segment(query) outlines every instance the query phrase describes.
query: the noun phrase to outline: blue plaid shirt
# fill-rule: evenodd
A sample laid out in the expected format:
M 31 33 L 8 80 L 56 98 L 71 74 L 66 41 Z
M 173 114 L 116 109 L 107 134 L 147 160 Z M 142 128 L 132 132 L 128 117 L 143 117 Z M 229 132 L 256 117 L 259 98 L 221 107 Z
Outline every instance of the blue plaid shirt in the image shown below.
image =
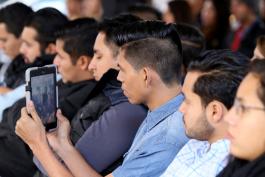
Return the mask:
M 181 148 L 188 140 L 185 134 L 184 125 L 183 126 L 182 114 L 178 110 L 179 107 L 183 100 L 183 95 L 179 95 L 153 111 L 148 113 L 147 117 L 143 122 L 138 131 L 131 147 L 127 153 L 125 154 L 123 164 L 119 167 L 112 173 L 114 177 L 157 177 L 161 175 L 172 161 L 177 153 Z
M 210 144 L 206 141 L 200 141 L 192 139 L 181 149 L 173 161 L 169 166 L 165 172 L 161 177 L 214 177 L 227 165 L 229 156 L 229 141 L 224 139 L 218 140 L 217 142 Z

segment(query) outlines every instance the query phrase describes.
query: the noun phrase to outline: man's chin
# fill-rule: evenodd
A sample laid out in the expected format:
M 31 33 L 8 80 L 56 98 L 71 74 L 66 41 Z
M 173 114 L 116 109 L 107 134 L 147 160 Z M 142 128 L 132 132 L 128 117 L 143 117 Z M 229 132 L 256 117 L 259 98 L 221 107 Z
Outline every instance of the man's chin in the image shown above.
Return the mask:
M 131 98 L 125 95 L 128 99 L 128 101 L 132 104 L 142 104 L 138 101 L 134 100 Z

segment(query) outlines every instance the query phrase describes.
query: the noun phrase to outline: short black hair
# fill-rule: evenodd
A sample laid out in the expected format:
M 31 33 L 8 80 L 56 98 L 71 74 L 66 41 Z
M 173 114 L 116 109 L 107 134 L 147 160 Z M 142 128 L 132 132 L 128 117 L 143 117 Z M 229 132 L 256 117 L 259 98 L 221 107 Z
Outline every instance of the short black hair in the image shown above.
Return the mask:
M 46 49 L 47 46 L 51 43 L 55 43 L 56 40 L 55 33 L 56 30 L 64 25 L 68 20 L 66 16 L 56 9 L 55 8 L 47 7 L 49 8 L 44 8 L 39 10 L 35 12 L 30 16 L 26 22 L 25 26 L 34 28 L 37 32 L 36 40 L 40 43 L 41 49 L 42 51 Z
M 172 41 L 172 43 L 176 45 L 179 53 L 182 54 L 182 48 L 180 39 L 176 28 L 175 25 L 171 24 L 167 24 L 161 21 L 139 21 L 133 23 L 122 26 L 116 29 L 112 34 L 111 39 L 116 45 L 121 46 L 129 42 L 130 42 L 142 39 L 149 38 L 167 39 L 171 41 Z
M 16 38 L 19 38 L 23 30 L 25 22 L 28 18 L 33 12 L 33 11 L 31 8 L 24 4 L 19 2 L 15 3 L 14 3 L 5 7 L 0 10 L 0 23 L 4 23 L 6 25 L 7 31 L 15 35 Z
M 191 61 L 196 60 L 199 56 L 205 49 L 205 42 L 206 44 L 205 38 L 202 32 L 196 27 L 195 26 L 183 23 L 178 23 L 180 24 L 176 24 L 176 26 L 179 36 L 180 37 L 183 51 L 183 64 L 185 68 L 186 69 Z
M 112 41 L 113 37 L 112 37 L 116 28 L 117 28 L 124 25 L 132 23 L 137 21 L 141 21 L 142 20 L 138 17 L 130 14 L 121 14 L 117 16 L 109 19 L 104 19 L 99 25 L 99 32 L 103 32 L 106 36 L 106 37 L 105 41 L 108 46 L 110 46 L 113 51 L 114 56 L 117 56 L 118 52 L 118 46 Z
M 256 59 L 254 60 L 253 60 L 250 66 L 250 73 L 252 74 L 259 79 L 260 83 L 260 86 L 257 91 L 258 96 L 262 103 L 265 108 L 265 69 L 264 71 L 265 65 L 265 59 Z
M 59 30 L 56 33 L 56 38 L 61 40 L 65 43 L 63 49 L 71 56 L 72 64 L 76 64 L 78 58 L 83 55 L 86 56 L 93 58 L 93 48 L 98 32 L 98 24 L 95 19 L 91 18 L 82 18 L 71 21 L 70 21 Z
M 135 4 L 128 7 L 128 12 L 141 18 L 143 17 L 142 16 L 147 16 L 145 17 L 149 19 L 145 19 L 143 18 L 145 20 L 161 20 L 162 18 L 162 14 L 156 9 L 146 4 L 138 3 Z M 138 16 L 140 15 L 141 13 L 141 16 Z
M 124 56 L 127 61 L 132 65 L 134 69 L 138 70 L 144 67 L 149 67 L 156 71 L 164 83 L 165 84 L 170 86 L 174 83 L 180 84 L 182 76 L 181 77 L 181 72 L 182 58 L 180 53 L 175 44 L 171 41 L 166 39 L 150 38 L 149 38 L 139 40 L 130 42 L 121 47 L 121 50 L 124 51 Z
M 193 71 L 197 71 L 203 73 L 197 80 L 194 85 L 193 90 L 197 95 L 199 95 L 204 106 L 207 106 L 211 101 L 215 100 L 219 101 L 225 105 L 227 109 L 231 108 L 233 104 L 237 89 L 240 83 L 244 77 L 247 73 L 250 61 L 248 57 L 238 52 L 233 52 L 227 49 L 221 50 L 211 50 L 203 52 L 199 57 L 200 59 L 191 63 L 188 68 L 188 72 Z

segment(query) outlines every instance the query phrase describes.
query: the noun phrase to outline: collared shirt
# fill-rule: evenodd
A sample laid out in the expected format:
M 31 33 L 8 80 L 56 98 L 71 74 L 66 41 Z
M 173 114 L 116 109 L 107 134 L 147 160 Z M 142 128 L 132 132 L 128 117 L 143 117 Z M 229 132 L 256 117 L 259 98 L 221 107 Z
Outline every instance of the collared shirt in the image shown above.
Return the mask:
M 124 159 L 123 164 L 119 167 L 112 173 L 114 177 L 153 177 L 160 176 L 174 158 L 177 153 L 181 148 L 188 140 L 185 133 L 182 116 L 178 109 L 183 100 L 183 95 L 180 94 L 169 101 L 163 105 L 151 112 L 149 111 L 147 116 L 142 124 L 139 129 L 135 137 L 132 145 L 128 152 L 124 155 Z
M 217 142 L 211 144 L 207 141 L 200 141 L 192 139 L 181 149 L 173 161 L 169 166 L 165 172 L 161 177 L 214 177 L 227 165 L 229 158 L 229 141 L 225 139 L 218 140 Z

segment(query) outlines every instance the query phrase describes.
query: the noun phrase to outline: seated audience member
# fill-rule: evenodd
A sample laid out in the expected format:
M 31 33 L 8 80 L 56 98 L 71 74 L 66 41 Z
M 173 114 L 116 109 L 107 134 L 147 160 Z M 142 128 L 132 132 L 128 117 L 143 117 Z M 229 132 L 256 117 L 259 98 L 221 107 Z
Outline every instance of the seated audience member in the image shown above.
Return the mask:
M 128 7 L 128 13 L 135 15 L 144 20 L 161 20 L 161 13 L 156 9 L 148 5 L 144 4 L 134 4 L 136 5 L 132 5 Z
M 197 60 L 202 52 L 204 51 L 205 47 L 205 40 L 204 36 L 200 30 L 194 26 L 186 24 L 181 23 L 176 25 L 177 30 L 180 37 L 183 51 L 183 75 L 184 77 L 186 74 L 186 72 L 189 65 L 192 61 Z
M 2 47 L 5 54 L 12 60 L 5 73 L 4 78 L 4 86 L 0 86 L 0 93 L 2 94 L 8 92 L 13 89 L 24 83 L 24 73 L 26 69 L 26 66 L 21 55 L 19 54 L 19 50 L 22 42 L 21 38 L 21 34 L 24 27 L 24 24 L 27 19 L 33 12 L 31 8 L 21 3 L 15 3 L 5 7 L 0 10 L 0 39 L 3 43 Z
M 265 57 L 265 36 L 263 35 L 264 36 L 259 36 L 257 40 L 256 47 L 254 50 L 254 54 L 252 58 L 253 59 L 264 59 Z
M 103 97 L 101 101 L 107 102 L 105 106 L 101 108 L 104 112 L 102 115 L 94 113 L 99 109 L 95 106 L 96 101 L 91 101 L 82 108 L 73 119 L 71 123 L 72 128 L 71 133 L 71 141 L 76 144 L 76 148 L 95 169 L 102 174 L 107 173 L 117 166 L 124 153 L 128 150 L 139 127 L 146 115 L 146 110 L 143 106 L 130 104 L 125 96 L 124 96 L 120 87 L 121 83 L 116 80 L 118 72 L 114 70 L 110 70 L 117 68 L 117 63 L 116 59 L 118 51 L 118 47 L 106 38 L 105 35 L 109 30 L 113 30 L 114 27 L 126 23 L 139 20 L 140 19 L 130 15 L 125 15 L 123 16 L 119 16 L 112 20 L 105 20 L 100 26 L 100 32 L 96 40 L 94 48 L 95 53 L 93 59 L 90 64 L 90 68 L 93 72 L 95 77 L 99 82 L 93 91 L 103 90 L 102 91 L 107 98 L 107 100 Z
M 224 117 L 232 106 L 237 89 L 241 81 L 246 74 L 248 69 L 249 59 L 243 55 L 229 50 L 214 50 L 204 52 L 200 57 L 200 61 L 192 62 L 188 68 L 188 72 L 185 79 L 182 91 L 185 97 L 184 101 L 178 110 L 183 113 L 184 119 L 183 119 L 187 136 L 192 138 L 178 153 L 173 161 L 162 176 L 187 177 L 214 177 L 225 167 L 228 162 L 229 152 L 229 143 L 226 138 L 227 132 L 227 124 L 224 120 Z
M 235 98 L 234 104 L 227 114 L 225 118 L 228 124 L 228 137 L 231 143 L 230 148 L 230 152 L 233 156 L 230 162 L 227 166 L 217 177 L 265 177 L 265 146 L 264 148 L 265 140 L 264 130 L 265 128 L 265 94 L 265 60 L 254 60 L 250 67 L 250 71 L 244 79 L 240 85 Z
M 151 110 L 140 127 L 130 149 L 126 154 L 123 163 L 113 173 L 107 176 L 158 176 L 163 172 L 177 152 L 184 144 L 187 140 L 183 128 L 182 116 L 177 110 L 183 99 L 181 92 L 181 55 L 180 46 L 167 39 L 146 39 L 126 44 L 119 52 L 118 63 L 120 67 L 120 72 L 117 78 L 121 81 L 123 90 L 130 102 L 136 104 L 143 103 Z M 58 130 L 62 133 L 60 137 L 56 137 L 49 134 L 47 137 L 50 144 L 55 145 L 53 149 L 65 163 L 67 169 L 58 161 L 49 147 L 43 127 L 32 104 L 30 114 L 35 118 L 31 119 L 26 114 L 25 108 L 22 109 L 21 119 L 17 123 L 16 130 L 17 134 L 27 142 L 50 176 L 82 176 L 83 174 L 91 176 L 100 176 L 82 157 L 78 151 L 73 147 L 69 141 L 69 124 L 63 116 L 58 111 L 59 126 Z M 99 65 L 104 58 L 102 57 L 109 57 L 111 53 L 107 55 L 103 55 L 102 50 L 108 51 L 110 49 L 102 47 L 109 41 L 104 42 L 108 33 L 100 32 L 95 43 L 95 55 L 89 67 L 94 70 L 94 77 L 99 79 L 103 72 L 99 72 L 99 66 L 103 67 L 105 65 Z M 29 123 L 35 126 L 31 127 L 38 132 L 39 139 L 34 138 L 29 132 L 33 130 L 29 127 Z M 117 62 L 113 60 L 113 67 L 117 68 Z M 57 142 L 62 142 L 59 147 Z M 94 142 L 86 143 L 87 146 Z M 86 136 L 87 130 L 82 138 Z M 156 52 L 158 48 L 160 52 Z M 91 156 L 94 154 L 86 154 Z M 94 66 L 97 62 L 97 67 Z
M 48 64 L 52 64 L 54 58 L 55 50 L 55 38 L 54 33 L 57 28 L 61 26 L 67 22 L 67 18 L 63 14 L 57 10 L 53 8 L 45 8 L 37 11 L 30 15 L 26 21 L 25 19 L 25 24 L 22 32 L 20 38 L 21 42 L 20 51 L 22 57 L 20 58 L 25 61 L 23 61 L 23 73 L 21 69 L 19 79 L 20 84 L 25 83 L 25 70 L 30 67 L 38 67 L 43 66 Z M 25 89 L 23 84 L 12 91 L 0 96 L 0 100 L 3 104 L 0 105 L 0 121 L 3 117 L 3 111 L 7 108 L 13 105 L 14 103 L 25 95 Z M 50 19 L 47 22 L 47 18 Z M 14 66 L 21 67 L 16 65 Z M 17 70 L 13 68 L 15 71 Z
M 256 44 L 255 43 L 258 36 L 263 35 L 265 34 L 265 26 L 263 22 L 259 19 L 256 13 L 257 5 L 256 1 L 250 0 L 231 0 L 231 11 L 239 22 L 240 24 L 239 28 L 234 32 L 230 34 L 228 42 L 230 47 L 233 51 L 237 51 L 241 52 L 247 56 L 252 57 L 254 49 Z

